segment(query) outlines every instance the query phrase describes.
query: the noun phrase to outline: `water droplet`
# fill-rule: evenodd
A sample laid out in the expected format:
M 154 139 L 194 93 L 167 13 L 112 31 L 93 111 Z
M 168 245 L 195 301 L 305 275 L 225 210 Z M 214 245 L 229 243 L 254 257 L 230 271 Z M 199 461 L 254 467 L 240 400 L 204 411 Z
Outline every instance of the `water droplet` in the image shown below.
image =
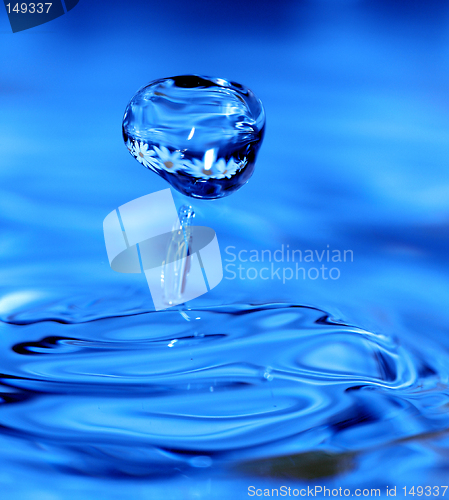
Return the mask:
M 272 381 L 274 378 L 273 374 L 271 373 L 272 369 L 271 367 L 267 367 L 264 372 L 263 375 L 264 379 L 266 379 L 268 381 Z
M 126 108 L 123 123 L 123 136 L 129 151 L 139 162 L 162 177 L 183 194 L 197 198 L 211 199 L 226 196 L 237 190 L 247 182 L 253 173 L 257 154 L 263 139 L 265 124 L 265 114 L 261 101 L 247 88 L 237 83 L 217 78 L 201 77 L 194 74 L 156 80 L 141 88 L 134 96 Z

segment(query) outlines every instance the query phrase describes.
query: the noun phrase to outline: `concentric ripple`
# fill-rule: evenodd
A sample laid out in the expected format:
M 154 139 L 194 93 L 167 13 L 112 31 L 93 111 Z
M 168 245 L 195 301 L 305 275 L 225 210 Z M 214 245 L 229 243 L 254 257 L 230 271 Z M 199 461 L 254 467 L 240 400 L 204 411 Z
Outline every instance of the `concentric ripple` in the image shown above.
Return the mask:
M 444 430 L 449 423 L 444 407 L 447 403 L 447 375 L 438 368 L 448 361 L 439 358 L 431 365 L 411 349 L 398 343 L 394 338 L 373 333 L 333 320 L 324 311 L 290 304 L 267 304 L 255 306 L 245 305 L 107 317 L 61 325 L 57 320 L 33 322 L 30 317 L 26 324 L 2 323 L 4 357 L 1 380 L 0 424 L 9 436 L 33 442 L 52 450 L 50 460 L 78 470 L 148 476 L 163 471 L 175 474 L 183 468 L 205 463 L 205 456 L 217 463 L 310 452 L 320 449 L 354 452 L 426 432 Z

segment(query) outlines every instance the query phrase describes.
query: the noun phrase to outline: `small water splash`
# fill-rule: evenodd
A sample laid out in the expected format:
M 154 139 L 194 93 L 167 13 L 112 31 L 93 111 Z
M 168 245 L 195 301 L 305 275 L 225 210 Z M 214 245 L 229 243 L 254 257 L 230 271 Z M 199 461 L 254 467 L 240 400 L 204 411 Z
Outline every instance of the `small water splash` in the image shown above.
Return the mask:
M 175 189 L 188 196 L 211 199 L 226 196 L 240 188 L 248 181 L 253 172 L 257 154 L 263 139 L 265 124 L 265 113 L 261 102 L 251 90 L 240 84 L 219 78 L 212 78 L 195 75 L 186 75 L 156 80 L 141 88 L 131 100 L 125 111 L 122 128 L 124 140 L 131 154 L 143 165 L 168 181 Z

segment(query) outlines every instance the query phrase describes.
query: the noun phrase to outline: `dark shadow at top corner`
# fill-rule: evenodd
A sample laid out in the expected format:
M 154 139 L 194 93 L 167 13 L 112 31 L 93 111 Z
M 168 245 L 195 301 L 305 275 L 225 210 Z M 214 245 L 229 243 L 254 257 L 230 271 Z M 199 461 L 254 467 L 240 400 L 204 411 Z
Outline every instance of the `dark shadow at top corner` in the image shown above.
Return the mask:
M 75 7 L 79 2 L 79 0 L 64 0 L 65 5 L 66 7 L 66 11 L 69 11 Z

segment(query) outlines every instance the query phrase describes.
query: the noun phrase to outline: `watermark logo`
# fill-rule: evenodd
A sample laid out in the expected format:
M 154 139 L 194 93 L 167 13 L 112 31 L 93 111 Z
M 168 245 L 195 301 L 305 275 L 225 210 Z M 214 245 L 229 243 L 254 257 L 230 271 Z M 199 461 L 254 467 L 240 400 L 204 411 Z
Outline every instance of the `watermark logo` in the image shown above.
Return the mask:
M 107 215 L 103 223 L 105 242 L 110 266 L 115 271 L 123 273 L 143 273 L 146 278 L 156 310 L 162 310 L 193 299 L 206 293 L 219 284 L 223 277 L 222 261 L 216 235 L 213 229 L 202 226 L 182 226 L 169 188 L 136 199 L 125 204 Z
M 20 2 L 4 0 L 6 10 L 12 30 L 14 33 L 29 29 L 53 20 L 63 15 L 72 9 L 78 4 L 79 0 L 52 0 L 52 2 L 28 1 Z
M 333 249 L 328 245 L 323 249 L 310 249 L 306 250 L 296 249 L 291 249 L 289 245 L 282 244 L 280 248 L 273 251 L 269 249 L 238 249 L 234 246 L 226 246 L 225 251 L 225 279 L 230 280 L 238 279 L 243 280 L 261 280 L 266 281 L 270 280 L 281 281 L 284 285 L 287 281 L 296 280 L 338 280 L 341 275 L 340 265 L 349 262 L 353 262 L 354 254 L 350 249 L 343 250 Z

